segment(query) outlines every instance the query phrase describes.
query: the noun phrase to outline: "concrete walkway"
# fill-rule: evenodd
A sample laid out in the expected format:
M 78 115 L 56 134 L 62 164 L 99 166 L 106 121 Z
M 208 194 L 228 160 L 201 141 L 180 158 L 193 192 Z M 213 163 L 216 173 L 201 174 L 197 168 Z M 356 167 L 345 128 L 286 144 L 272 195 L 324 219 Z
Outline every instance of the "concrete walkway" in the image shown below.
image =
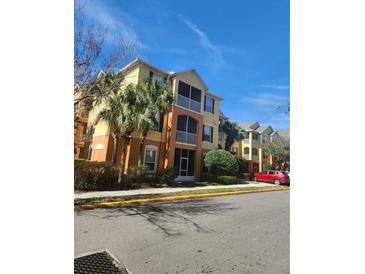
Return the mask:
M 114 197 L 118 197 L 136 195 L 155 194 L 159 194 L 177 192 L 191 190 L 211 189 L 234 188 L 258 187 L 273 186 L 274 184 L 258 182 L 260 183 L 253 182 L 249 182 L 246 184 L 222 185 L 215 186 L 193 187 L 176 187 L 154 188 L 150 188 L 133 190 L 113 191 L 86 192 L 84 193 L 74 194 L 74 199 L 84 199 L 97 198 Z

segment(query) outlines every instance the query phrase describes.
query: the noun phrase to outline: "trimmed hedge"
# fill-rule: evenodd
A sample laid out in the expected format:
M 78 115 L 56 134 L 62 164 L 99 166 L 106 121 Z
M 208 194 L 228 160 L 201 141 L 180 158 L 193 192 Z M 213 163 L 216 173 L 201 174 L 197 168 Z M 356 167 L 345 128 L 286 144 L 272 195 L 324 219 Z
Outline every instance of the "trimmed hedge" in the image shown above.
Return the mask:
M 219 175 L 235 175 L 237 172 L 239 168 L 237 160 L 232 154 L 227 151 L 220 149 L 216 149 L 208 152 L 205 156 L 204 161 L 204 165 L 208 168 L 208 172 L 212 174 Z
M 217 176 L 216 181 L 217 183 L 225 185 L 236 184 L 237 177 L 233 176 Z
M 108 162 L 101 162 L 91 161 L 79 159 L 74 159 L 74 190 L 90 191 L 103 190 L 109 190 L 117 188 L 117 173 L 115 167 L 112 163 Z
M 160 187 L 170 183 L 176 177 L 174 168 L 165 170 L 158 174 L 148 174 L 148 167 L 144 165 L 140 166 L 131 167 L 127 174 L 122 174 L 122 182 L 118 185 L 118 173 L 114 164 L 110 162 L 99 162 L 80 159 L 74 159 L 74 189 L 84 191 L 99 191 L 110 190 L 133 189 L 140 188 L 143 183 L 155 187 Z

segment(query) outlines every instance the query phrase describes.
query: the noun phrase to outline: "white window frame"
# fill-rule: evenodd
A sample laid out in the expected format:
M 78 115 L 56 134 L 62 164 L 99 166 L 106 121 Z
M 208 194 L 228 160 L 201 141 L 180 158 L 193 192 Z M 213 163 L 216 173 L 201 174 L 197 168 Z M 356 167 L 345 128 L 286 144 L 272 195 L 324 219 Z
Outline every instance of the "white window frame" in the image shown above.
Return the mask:
M 160 75 L 155 73 L 152 71 L 152 80 L 155 80 L 161 83 L 161 84 L 164 83 L 165 79 L 164 77 Z
M 150 145 L 146 145 L 148 146 L 145 146 L 143 158 L 143 164 L 148 163 L 150 164 L 154 162 L 145 162 L 146 151 L 148 150 L 149 151 L 154 151 L 156 152 L 155 155 L 154 170 L 148 170 L 148 172 L 156 172 L 157 168 L 158 160 L 158 147 L 156 146 Z
M 210 135 L 210 139 L 209 141 L 205 140 L 202 141 L 209 143 L 213 143 L 212 140 L 212 136 L 214 131 L 214 127 L 212 125 L 208 124 L 203 124 L 203 136 L 205 135 L 204 132 L 204 130 L 205 126 L 209 127 L 211 131 L 209 137 Z
M 213 114 L 214 114 L 214 108 L 213 110 L 214 106 L 214 98 L 211 97 L 207 95 L 204 96 L 206 96 L 204 104 L 205 104 L 204 106 L 205 112 L 207 112 Z M 210 105 L 211 109 L 209 110 L 208 111 L 207 106 L 206 102 L 207 104 L 207 99 L 208 99 L 212 100 L 212 104 Z

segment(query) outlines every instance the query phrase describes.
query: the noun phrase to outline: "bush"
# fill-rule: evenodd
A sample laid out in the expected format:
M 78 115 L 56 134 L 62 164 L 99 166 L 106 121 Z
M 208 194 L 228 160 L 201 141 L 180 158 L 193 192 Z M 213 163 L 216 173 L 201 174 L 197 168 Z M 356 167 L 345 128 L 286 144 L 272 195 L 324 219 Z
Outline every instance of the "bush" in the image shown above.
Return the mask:
M 141 166 L 136 166 L 130 167 L 128 172 L 123 183 L 132 188 L 139 188 L 142 183 L 146 183 L 148 175 L 147 176 L 148 166 L 144 165 L 139 165 Z
M 232 154 L 227 151 L 220 149 L 214 149 L 216 150 L 212 150 L 207 153 L 204 159 L 204 165 L 208 168 L 208 172 L 212 174 L 221 175 L 235 175 L 237 172 L 239 167 L 236 159 Z
M 248 163 L 245 161 L 241 159 L 237 158 L 236 157 L 239 168 L 238 171 L 236 175 L 240 178 L 244 178 L 244 173 L 247 173 L 248 171 Z
M 234 184 L 236 183 L 237 177 L 233 176 L 217 176 L 216 181 L 217 183 L 225 185 Z
M 148 174 L 148 168 L 145 164 L 141 166 L 131 167 L 127 175 L 126 174 L 126 179 L 125 184 L 126 184 L 128 188 L 134 188 L 132 189 L 138 188 L 142 185 L 140 184 L 145 184 L 149 185 L 153 187 L 160 187 L 168 184 L 176 178 L 174 177 L 176 177 L 174 168 L 167 169 L 157 174 Z
M 115 167 L 112 163 L 106 162 L 101 162 L 91 161 L 79 159 L 74 159 L 74 190 L 88 191 L 105 190 L 115 189 L 117 186 L 117 173 Z
M 216 175 L 211 174 L 207 172 L 202 172 L 201 176 L 201 180 L 204 181 L 211 182 L 215 182 L 216 180 Z
M 174 180 L 176 177 L 176 172 L 174 168 L 168 168 L 170 169 L 166 169 L 162 172 L 158 174 L 159 178 L 160 184 L 165 184 L 167 185 L 174 181 Z
M 271 168 L 271 167 L 270 163 L 264 163 L 263 165 L 263 169 L 264 171 L 272 169 Z

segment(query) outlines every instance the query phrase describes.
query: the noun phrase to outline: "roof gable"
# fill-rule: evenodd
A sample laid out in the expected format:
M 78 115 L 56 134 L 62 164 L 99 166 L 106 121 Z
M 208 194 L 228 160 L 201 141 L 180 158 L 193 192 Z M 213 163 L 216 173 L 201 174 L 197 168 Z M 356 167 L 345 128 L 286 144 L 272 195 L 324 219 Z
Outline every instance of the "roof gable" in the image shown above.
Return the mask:
M 190 69 L 190 70 L 183 71 L 174 73 L 171 75 L 172 77 L 177 76 L 189 76 L 195 78 L 196 81 L 200 82 L 202 86 L 203 86 L 205 90 L 208 90 L 208 87 L 202 79 L 198 72 L 194 69 Z

